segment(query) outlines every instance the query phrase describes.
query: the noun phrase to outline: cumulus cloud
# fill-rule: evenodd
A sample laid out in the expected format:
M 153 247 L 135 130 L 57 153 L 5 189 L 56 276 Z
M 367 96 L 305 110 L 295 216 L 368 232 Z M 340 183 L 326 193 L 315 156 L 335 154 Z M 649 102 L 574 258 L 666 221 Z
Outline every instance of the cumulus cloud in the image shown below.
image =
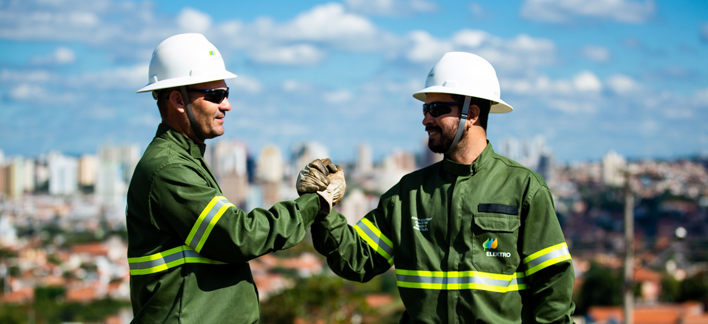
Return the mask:
M 212 24 L 212 20 L 209 15 L 192 8 L 187 7 L 183 9 L 177 17 L 177 23 L 181 29 L 187 32 L 191 32 L 204 33 L 210 28 Z
M 608 49 L 604 47 L 600 46 L 587 46 L 582 49 L 582 55 L 586 58 L 592 61 L 599 62 L 606 62 L 610 60 L 610 53 Z
M 233 88 L 232 92 L 233 91 L 238 92 L 259 93 L 262 91 L 263 87 L 261 83 L 256 79 L 248 76 L 240 75 L 237 78 L 228 80 L 229 87 Z
M 30 59 L 30 63 L 43 65 L 44 64 L 57 64 L 61 65 L 73 63 L 76 58 L 75 52 L 66 47 L 58 47 L 56 50 L 48 55 L 40 56 L 36 56 Z
M 696 90 L 693 97 L 696 104 L 701 106 L 708 107 L 708 88 L 707 88 Z
M 99 89 L 127 89 L 136 91 L 148 83 L 148 64 L 139 64 L 134 66 L 118 67 L 106 70 L 85 73 L 67 78 L 67 85 L 78 88 L 89 87 Z
M 526 0 L 521 10 L 521 16 L 529 20 L 553 23 L 565 23 L 578 18 L 584 18 L 608 20 L 625 23 L 642 23 L 647 21 L 655 12 L 655 6 L 654 1 L 650 0 L 643 1 L 637 0 L 597 0 L 593 1 L 575 0 Z
M 287 65 L 314 65 L 323 60 L 326 56 L 325 52 L 310 44 L 296 44 L 298 45 L 286 46 L 265 47 L 249 51 L 249 58 L 255 62 L 264 64 Z
M 433 2 L 422 0 L 345 0 L 346 5 L 353 11 L 364 14 L 387 16 L 396 16 L 405 15 L 417 12 L 429 12 L 437 9 L 437 5 Z
M 324 97 L 325 101 L 331 104 L 336 104 L 346 102 L 352 99 L 352 94 L 350 91 L 346 90 L 336 90 L 338 91 L 333 91 L 324 93 Z
M 11 84 L 15 84 L 21 82 L 46 82 L 57 78 L 54 75 L 48 71 L 44 70 L 33 70 L 27 71 L 13 70 L 3 69 L 0 73 L 0 82 Z
M 636 81 L 635 81 L 630 77 L 622 74 L 618 74 L 612 76 L 608 78 L 606 83 L 609 88 L 614 92 L 621 95 L 628 94 L 634 92 L 640 88 Z
M 573 83 L 575 87 L 578 91 L 582 91 L 595 92 L 602 90 L 602 84 L 596 75 L 589 71 L 583 71 L 575 76 L 573 79 Z

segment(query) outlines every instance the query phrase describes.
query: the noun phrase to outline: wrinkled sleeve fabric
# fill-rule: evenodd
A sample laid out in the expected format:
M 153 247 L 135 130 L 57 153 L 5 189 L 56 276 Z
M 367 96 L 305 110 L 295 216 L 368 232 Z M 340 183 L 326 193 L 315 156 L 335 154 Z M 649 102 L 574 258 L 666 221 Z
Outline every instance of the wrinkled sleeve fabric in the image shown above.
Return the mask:
M 354 226 L 349 225 L 345 217 L 340 213 L 333 211 L 321 220 L 314 223 L 311 229 L 313 241 L 316 250 L 327 258 L 327 262 L 332 271 L 341 277 L 352 281 L 367 282 L 377 275 L 385 272 L 393 265 L 394 251 L 390 224 L 389 220 L 394 198 L 387 194 L 381 197 L 378 207 L 371 211 Z M 390 192 L 395 190 L 396 186 Z
M 549 189 L 544 185 L 540 185 L 531 190 L 522 208 L 522 218 L 525 223 L 521 251 L 526 275 L 528 279 L 535 323 L 573 323 L 572 316 L 575 306 L 571 299 L 574 280 L 574 274 L 571 257 L 556 215 L 552 197 Z
M 149 204 L 152 220 L 164 220 L 170 228 L 189 246 L 206 258 L 228 263 L 246 262 L 264 254 L 277 250 L 286 249 L 293 246 L 302 240 L 320 210 L 319 199 L 316 194 L 306 194 L 293 201 L 279 202 L 267 210 L 259 208 L 247 213 L 237 208 L 223 196 L 219 190 L 210 186 L 199 171 L 187 165 L 171 164 L 161 169 L 151 183 Z

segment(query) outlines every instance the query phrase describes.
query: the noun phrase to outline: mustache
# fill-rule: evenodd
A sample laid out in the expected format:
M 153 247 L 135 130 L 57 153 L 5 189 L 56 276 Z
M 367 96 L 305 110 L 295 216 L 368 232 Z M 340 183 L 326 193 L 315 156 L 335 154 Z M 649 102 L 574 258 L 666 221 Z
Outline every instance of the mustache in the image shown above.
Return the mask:
M 441 134 L 442 130 L 440 127 L 436 126 L 426 126 L 425 129 L 426 132 L 431 131 L 431 130 L 438 131 L 439 134 L 440 132 Z

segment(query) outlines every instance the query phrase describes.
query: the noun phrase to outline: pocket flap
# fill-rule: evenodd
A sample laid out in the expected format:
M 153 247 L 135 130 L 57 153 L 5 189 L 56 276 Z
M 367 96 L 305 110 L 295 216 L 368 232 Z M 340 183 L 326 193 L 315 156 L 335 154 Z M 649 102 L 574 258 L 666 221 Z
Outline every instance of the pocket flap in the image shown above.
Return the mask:
M 478 214 L 474 216 L 474 221 L 477 226 L 484 230 L 490 231 L 503 232 L 513 232 L 520 227 L 520 218 L 518 217 L 502 215 L 503 214 L 485 215 L 480 215 Z

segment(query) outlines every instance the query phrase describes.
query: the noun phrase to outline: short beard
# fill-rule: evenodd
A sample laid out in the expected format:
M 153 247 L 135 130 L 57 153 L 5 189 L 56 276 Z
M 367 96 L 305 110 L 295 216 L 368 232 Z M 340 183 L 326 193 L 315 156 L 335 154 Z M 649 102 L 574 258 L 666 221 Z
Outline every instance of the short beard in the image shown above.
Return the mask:
M 451 132 L 443 132 L 441 128 L 434 126 L 426 127 L 426 130 L 432 129 L 437 130 L 440 135 L 438 140 L 434 140 L 429 136 L 428 142 L 428 146 L 431 151 L 435 153 L 439 153 L 443 154 L 447 152 L 450 148 L 456 134 L 456 128 Z

